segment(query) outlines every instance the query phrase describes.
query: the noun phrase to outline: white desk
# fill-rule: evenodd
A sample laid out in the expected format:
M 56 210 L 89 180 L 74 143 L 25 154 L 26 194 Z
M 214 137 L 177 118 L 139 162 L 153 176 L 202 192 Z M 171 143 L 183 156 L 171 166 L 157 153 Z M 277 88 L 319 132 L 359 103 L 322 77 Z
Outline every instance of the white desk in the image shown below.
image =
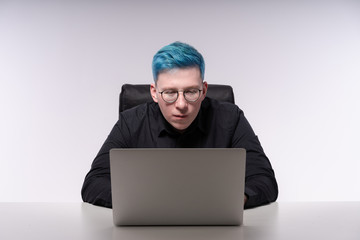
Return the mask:
M 325 202 L 293 203 L 282 202 L 244 211 L 244 225 L 237 227 L 114 227 L 112 221 L 112 213 L 110 209 L 98 207 L 83 203 L 0 203 L 0 240 L 17 239 L 52 239 L 70 239 L 133 239 L 160 240 L 185 239 L 194 240 L 198 239 L 215 240 L 239 239 L 294 240 L 300 239 L 333 240 L 360 240 L 360 202 Z

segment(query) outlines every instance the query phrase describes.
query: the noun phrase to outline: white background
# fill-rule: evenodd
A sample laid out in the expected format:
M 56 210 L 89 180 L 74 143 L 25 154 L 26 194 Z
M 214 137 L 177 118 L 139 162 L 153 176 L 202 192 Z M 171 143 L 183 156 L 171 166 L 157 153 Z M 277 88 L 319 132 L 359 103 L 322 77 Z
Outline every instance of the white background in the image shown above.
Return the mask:
M 280 190 L 279 201 L 319 201 L 360 200 L 360 159 L 359 155 L 360 117 L 360 1 L 353 0 L 323 1 L 164 1 L 35 1 L 0 0 L 0 172 L 0 201 L 81 201 L 80 192 L 83 180 L 94 158 L 118 118 L 118 96 L 123 83 L 152 83 L 151 61 L 154 54 L 163 46 L 178 40 L 191 44 L 203 54 L 206 62 L 205 78 L 210 83 L 228 84 L 233 86 L 237 103 L 243 110 L 259 138 L 275 170 Z

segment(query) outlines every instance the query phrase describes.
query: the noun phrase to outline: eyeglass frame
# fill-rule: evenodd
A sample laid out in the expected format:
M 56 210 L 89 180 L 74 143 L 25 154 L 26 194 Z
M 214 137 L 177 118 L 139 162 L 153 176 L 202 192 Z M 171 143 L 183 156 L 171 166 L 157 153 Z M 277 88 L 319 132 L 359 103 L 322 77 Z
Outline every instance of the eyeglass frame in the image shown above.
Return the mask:
M 192 103 L 197 102 L 200 98 L 201 94 L 200 94 L 203 90 L 204 89 L 191 88 L 189 89 L 188 89 L 180 91 L 170 90 L 168 89 L 161 92 L 159 92 L 161 96 L 161 97 L 165 102 L 170 104 L 176 102 L 178 100 L 179 94 L 181 91 L 183 94 L 183 96 L 186 101 L 190 103 Z M 198 92 L 198 98 L 196 100 L 192 101 L 190 101 L 186 98 L 185 93 L 186 91 L 190 91 L 188 90 L 197 90 Z M 170 101 L 170 102 L 165 100 L 163 96 L 163 93 L 166 91 L 172 91 L 176 92 L 177 96 L 175 100 L 174 101 Z

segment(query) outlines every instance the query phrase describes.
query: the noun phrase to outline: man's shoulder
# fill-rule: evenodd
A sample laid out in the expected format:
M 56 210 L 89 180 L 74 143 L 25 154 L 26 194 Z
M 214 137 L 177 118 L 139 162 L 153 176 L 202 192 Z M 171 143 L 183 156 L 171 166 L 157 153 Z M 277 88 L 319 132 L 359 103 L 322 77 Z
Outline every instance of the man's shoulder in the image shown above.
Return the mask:
M 232 115 L 237 115 L 243 111 L 236 105 L 236 104 L 228 102 L 220 101 L 217 100 L 212 98 L 206 97 L 203 102 L 203 104 L 202 106 L 205 111 L 210 111 L 216 113 L 214 114 L 218 114 L 222 113 Z
M 147 102 L 126 110 L 120 113 L 120 118 L 123 118 L 124 120 L 128 120 L 132 121 L 144 119 L 150 115 L 156 114 L 159 110 L 157 103 L 153 102 Z
M 225 130 L 226 132 L 230 132 L 235 131 L 237 125 L 242 118 L 243 113 L 239 107 L 233 103 L 220 101 L 210 98 L 206 98 L 203 102 L 200 118 L 200 122 L 206 127 L 203 128 L 210 129 Z

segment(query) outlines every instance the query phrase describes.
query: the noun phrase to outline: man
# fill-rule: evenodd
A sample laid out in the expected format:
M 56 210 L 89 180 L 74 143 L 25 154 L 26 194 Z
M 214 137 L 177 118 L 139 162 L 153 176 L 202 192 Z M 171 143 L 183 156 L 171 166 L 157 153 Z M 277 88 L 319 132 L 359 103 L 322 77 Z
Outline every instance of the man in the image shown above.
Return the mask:
M 161 48 L 154 56 L 152 66 L 154 82 L 149 89 L 154 102 L 140 105 L 121 113 L 119 119 L 106 140 L 92 164 L 91 169 L 85 179 L 82 190 L 82 197 L 85 202 L 107 207 L 112 207 L 110 176 L 109 150 L 114 148 L 245 148 L 247 152 L 244 203 L 244 208 L 256 207 L 276 200 L 278 193 L 277 184 L 272 167 L 262 148 L 258 139 L 242 112 L 236 105 L 217 101 L 206 97 L 208 85 L 204 78 L 204 71 L 205 65 L 202 55 L 190 45 L 184 43 L 176 42 Z

